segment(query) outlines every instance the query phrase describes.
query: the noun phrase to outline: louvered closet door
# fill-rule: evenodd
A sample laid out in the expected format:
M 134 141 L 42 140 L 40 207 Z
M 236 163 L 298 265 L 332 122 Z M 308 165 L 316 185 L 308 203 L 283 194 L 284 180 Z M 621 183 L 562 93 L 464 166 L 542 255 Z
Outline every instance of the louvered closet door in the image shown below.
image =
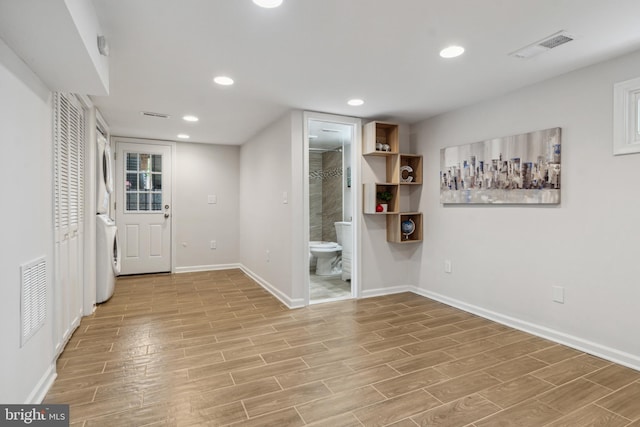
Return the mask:
M 54 308 L 57 351 L 61 351 L 63 346 L 79 322 L 82 311 L 82 289 L 84 233 L 84 172 L 85 150 L 85 117 L 83 107 L 73 95 L 56 93 L 55 97 L 54 114 L 54 132 L 55 228 L 55 243 L 56 269 L 54 289 Z

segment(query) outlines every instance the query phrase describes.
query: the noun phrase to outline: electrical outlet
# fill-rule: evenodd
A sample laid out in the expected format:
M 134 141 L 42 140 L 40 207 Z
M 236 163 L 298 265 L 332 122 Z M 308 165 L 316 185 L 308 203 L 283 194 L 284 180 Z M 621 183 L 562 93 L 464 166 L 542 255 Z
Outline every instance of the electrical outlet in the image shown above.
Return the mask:
M 559 303 L 564 304 L 564 287 L 560 286 L 552 286 L 552 295 L 553 301 Z
M 215 249 L 217 248 L 217 244 L 216 240 L 211 240 L 210 243 L 210 249 Z
M 444 263 L 444 269 L 445 273 L 451 274 L 452 272 L 452 264 L 451 260 L 445 260 Z
M 266 250 L 266 262 L 269 263 L 270 261 L 270 251 L 268 250 Z

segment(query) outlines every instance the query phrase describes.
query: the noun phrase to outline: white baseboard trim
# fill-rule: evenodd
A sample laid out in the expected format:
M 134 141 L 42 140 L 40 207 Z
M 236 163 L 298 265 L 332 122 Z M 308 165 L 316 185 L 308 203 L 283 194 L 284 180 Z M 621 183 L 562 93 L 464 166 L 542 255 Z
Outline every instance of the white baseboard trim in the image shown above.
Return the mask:
M 365 290 L 361 290 L 361 298 L 369 298 L 373 297 L 389 295 L 406 292 L 411 292 L 415 293 L 415 286 L 404 285 L 397 286 Z
M 35 387 L 30 394 L 24 404 L 39 404 L 42 402 L 57 376 L 56 367 L 55 361 L 54 363 L 52 363 L 38 382 Z
M 570 347 L 636 370 L 640 370 L 640 357 L 578 337 L 574 336 L 552 329 L 489 310 L 432 292 L 417 287 L 413 287 L 413 292 L 417 294 L 443 303 L 514 328 Z
M 208 265 L 190 266 L 180 267 L 176 267 L 175 272 L 176 273 L 200 272 L 207 271 L 225 270 L 232 269 L 236 269 L 242 267 L 237 262 L 233 264 L 224 264 Z
M 294 309 L 304 307 L 305 303 L 303 298 L 295 299 L 290 298 L 275 287 L 267 281 L 256 274 L 244 265 L 240 264 L 239 267 L 242 271 L 250 277 L 266 290 L 272 294 L 276 298 L 290 309 Z

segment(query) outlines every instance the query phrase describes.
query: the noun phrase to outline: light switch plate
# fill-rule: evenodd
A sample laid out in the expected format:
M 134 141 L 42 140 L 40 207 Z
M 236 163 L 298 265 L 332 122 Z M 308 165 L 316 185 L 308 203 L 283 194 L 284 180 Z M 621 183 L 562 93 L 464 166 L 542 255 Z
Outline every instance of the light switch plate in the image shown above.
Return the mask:
M 444 267 L 445 273 L 451 274 L 452 272 L 452 264 L 451 260 L 445 260 L 444 263 Z
M 216 204 L 217 202 L 217 196 L 215 195 L 208 195 L 208 204 Z

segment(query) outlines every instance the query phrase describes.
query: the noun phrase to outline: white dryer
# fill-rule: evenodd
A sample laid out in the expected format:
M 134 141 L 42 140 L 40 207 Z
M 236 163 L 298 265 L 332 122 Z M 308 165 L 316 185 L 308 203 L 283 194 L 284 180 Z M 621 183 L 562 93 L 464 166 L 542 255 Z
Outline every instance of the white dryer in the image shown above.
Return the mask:
M 98 131 L 97 134 L 97 214 L 106 214 L 109 210 L 110 195 L 113 190 L 113 174 L 111 150 L 106 138 Z
M 97 263 L 96 268 L 97 272 L 96 283 L 96 303 L 106 302 L 113 294 L 115 286 L 115 278 L 120 272 L 120 251 L 117 234 L 117 228 L 114 221 L 109 218 L 108 215 L 101 214 L 96 216 L 96 223 Z

